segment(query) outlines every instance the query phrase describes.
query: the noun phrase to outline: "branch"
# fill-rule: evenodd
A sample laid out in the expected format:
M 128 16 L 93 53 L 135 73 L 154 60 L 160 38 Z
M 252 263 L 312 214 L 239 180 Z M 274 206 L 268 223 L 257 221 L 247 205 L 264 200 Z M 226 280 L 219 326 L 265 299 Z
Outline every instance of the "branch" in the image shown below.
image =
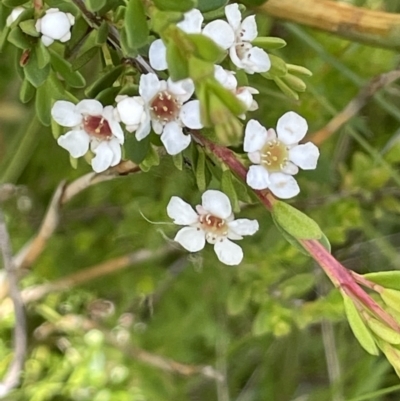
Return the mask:
M 22 298 L 25 304 L 26 303 L 37 301 L 52 292 L 63 291 L 71 289 L 71 288 L 101 277 L 114 273 L 141 263 L 167 255 L 173 251 L 173 249 L 167 246 L 154 251 L 152 250 L 144 249 L 119 257 L 110 260 L 84 269 L 52 282 L 28 288 L 22 291 Z
M 18 284 L 15 267 L 13 261 L 10 240 L 6 226 L 4 216 L 0 209 L 0 248 L 3 260 L 3 265 L 6 272 L 9 288 L 9 294 L 12 300 L 14 307 L 15 318 L 14 339 L 14 356 L 3 381 L 0 384 L 0 397 L 3 398 L 13 389 L 18 386 L 25 359 L 27 345 L 26 322 L 23 302 L 18 288 Z
M 123 161 L 118 165 L 102 173 L 89 173 L 77 179 L 70 184 L 66 185 L 64 181 L 60 183 L 54 194 L 40 228 L 36 236 L 27 243 L 18 253 L 14 258 L 13 263 L 16 270 L 29 267 L 37 258 L 41 254 L 49 239 L 53 234 L 58 224 L 59 220 L 60 208 L 78 194 L 87 188 L 98 183 L 110 180 L 123 175 L 139 172 L 140 168 L 130 161 Z
M 333 33 L 337 34 L 346 38 L 371 45 L 395 49 L 400 49 L 400 37 L 398 33 L 400 25 L 400 15 L 366 9 L 339 2 L 328 0 L 270 0 L 257 8 L 257 11 L 275 17 L 299 23 Z
M 326 126 L 315 133 L 311 136 L 311 140 L 314 144 L 319 145 L 329 138 L 330 136 L 359 112 L 364 107 L 367 102 L 378 90 L 400 78 L 400 70 L 395 70 L 387 73 L 384 73 L 372 78 L 366 86 L 360 90 L 356 97 L 349 102 L 342 111 L 337 114 Z

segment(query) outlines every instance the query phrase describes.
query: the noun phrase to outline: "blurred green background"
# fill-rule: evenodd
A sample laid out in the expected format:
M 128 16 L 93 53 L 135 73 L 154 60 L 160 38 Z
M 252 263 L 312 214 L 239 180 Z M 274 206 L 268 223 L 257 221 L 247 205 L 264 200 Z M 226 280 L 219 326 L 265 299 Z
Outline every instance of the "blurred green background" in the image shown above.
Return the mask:
M 384 357 L 373 357 L 366 354 L 353 336 L 344 317 L 341 299 L 317 265 L 286 242 L 277 231 L 265 209 L 258 204 L 244 206 L 239 216 L 258 219 L 261 228 L 257 234 L 241 241 L 245 256 L 240 267 L 228 267 L 219 263 L 210 245 L 198 254 L 188 255 L 175 244 L 173 251 L 63 291 L 57 291 L 27 305 L 29 351 L 21 386 L 6 399 L 26 401 L 68 400 L 117 401 L 314 401 L 399 400 L 400 390 L 398 378 Z M 377 93 L 361 111 L 321 146 L 321 156 L 317 170 L 297 175 L 302 193 L 290 202 L 316 220 L 331 241 L 334 255 L 354 270 L 361 273 L 399 268 L 398 250 L 400 243 L 400 85 L 394 83 Z M 159 166 L 146 173 L 129 175 L 96 185 L 82 192 L 63 208 L 59 226 L 45 250 L 21 281 L 22 289 L 53 281 L 91 266 L 141 249 L 156 250 L 170 244 L 177 230 L 166 215 L 166 205 L 173 194 L 194 205 L 200 202 L 200 194 L 190 167 L 178 172 L 169 157 L 163 157 Z M 267 127 L 275 127 L 278 117 L 292 109 L 307 118 L 310 134 L 320 129 L 347 104 L 372 77 L 398 68 L 400 59 L 397 51 L 370 47 L 298 25 L 258 16 L 260 27 L 268 34 L 282 37 L 289 45 L 275 53 L 289 63 L 302 65 L 313 72 L 299 101 L 286 98 L 272 82 L 258 77 L 251 77 L 251 83 L 261 92 L 256 98 L 261 108 L 252 115 Z M 19 103 L 20 78 L 15 71 L 16 58 L 12 47 L 0 54 L 0 181 L 17 185 L 14 196 L 2 203 L 15 253 L 37 232 L 53 193 L 61 180 L 70 181 L 90 171 L 90 167 L 81 161 L 76 170 L 71 168 L 67 153 L 57 145 L 50 130 L 37 122 L 33 105 Z M 0 378 L 4 375 L 12 356 L 12 329 L 14 321 L 10 300 L 5 297 L 0 305 Z M 347 3 L 400 13 L 400 1 L 360 0 Z M 210 378 L 201 367 L 211 365 L 220 374 Z M 189 371 L 166 364 L 168 358 L 185 365 Z M 88 84 L 93 76 L 94 62 L 85 70 Z M 211 186 L 218 189 L 219 183 L 213 180 Z

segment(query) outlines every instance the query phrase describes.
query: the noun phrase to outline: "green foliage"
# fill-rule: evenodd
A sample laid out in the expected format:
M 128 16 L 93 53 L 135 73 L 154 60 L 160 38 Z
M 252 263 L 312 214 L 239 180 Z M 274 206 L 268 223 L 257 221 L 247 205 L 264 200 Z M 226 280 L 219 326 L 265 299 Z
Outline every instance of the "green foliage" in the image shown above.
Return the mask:
M 147 19 L 144 6 L 142 0 L 129 0 L 127 8 L 125 14 L 124 24 L 125 28 L 125 32 L 128 46 L 134 49 L 140 48 L 146 44 L 148 39 L 149 33 L 149 29 L 147 23 Z

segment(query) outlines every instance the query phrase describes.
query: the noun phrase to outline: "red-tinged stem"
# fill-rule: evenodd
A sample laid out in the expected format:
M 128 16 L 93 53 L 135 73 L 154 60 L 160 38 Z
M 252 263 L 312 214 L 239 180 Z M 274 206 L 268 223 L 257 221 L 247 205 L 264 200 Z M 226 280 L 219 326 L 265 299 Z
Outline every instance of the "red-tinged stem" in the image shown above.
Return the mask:
M 384 291 L 384 287 L 368 280 L 361 275 L 355 272 L 351 271 L 350 270 L 351 275 L 352 275 L 356 282 L 380 294 Z
M 334 258 L 321 243 L 316 240 L 298 240 L 300 244 L 305 248 L 313 259 L 318 263 L 328 276 L 333 284 L 356 302 L 360 302 L 369 310 L 390 327 L 400 333 L 400 325 L 382 308 L 357 284 L 356 280 L 351 271 L 347 269 Z M 223 146 L 216 144 L 205 138 L 197 131 L 193 131 L 192 134 L 196 141 L 205 147 L 233 171 L 242 181 L 246 182 L 247 169 L 238 159 L 233 151 Z M 276 199 L 267 189 L 262 191 L 254 190 L 255 194 L 268 210 L 272 211 L 274 203 Z

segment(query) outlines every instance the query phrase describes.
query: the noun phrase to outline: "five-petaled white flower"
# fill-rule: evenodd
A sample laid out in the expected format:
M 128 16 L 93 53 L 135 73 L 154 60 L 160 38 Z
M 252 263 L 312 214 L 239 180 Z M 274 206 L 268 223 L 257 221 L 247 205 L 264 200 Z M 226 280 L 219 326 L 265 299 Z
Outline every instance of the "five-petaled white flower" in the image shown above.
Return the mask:
M 57 8 L 49 8 L 43 17 L 38 19 L 35 25 L 36 30 L 42 34 L 41 40 L 45 46 L 50 46 L 55 40 L 59 40 L 60 42 L 64 42 L 68 41 L 71 37 L 70 29 L 74 25 L 75 21 L 75 17 L 71 14 L 62 12 Z
M 270 59 L 267 53 L 261 48 L 253 46 L 251 42 L 257 37 L 258 33 L 255 16 L 248 16 L 242 22 L 242 17 L 237 3 L 225 6 L 225 14 L 230 25 L 234 32 L 235 40 L 232 46 L 230 46 L 229 53 L 232 62 L 240 69 L 242 69 L 249 74 L 264 72 L 268 71 L 270 69 L 271 65 Z M 220 31 L 219 36 L 223 35 L 224 33 Z M 218 39 L 214 36 L 214 40 Z
M 139 86 L 139 93 L 143 100 L 143 108 L 140 107 L 141 100 L 133 98 L 126 98 L 119 102 L 117 107 L 120 120 L 126 124 L 128 128 L 134 128 L 133 122 L 140 121 L 138 130 L 135 137 L 140 140 L 147 136 L 150 131 L 150 122 L 155 133 L 161 135 L 161 140 L 166 149 L 167 153 L 171 155 L 176 155 L 189 146 L 192 137 L 183 133 L 183 127 L 187 127 L 193 129 L 199 129 L 203 127 L 200 120 L 200 104 L 198 100 L 187 101 L 194 92 L 194 82 L 190 79 L 186 79 L 174 82 L 170 79 L 160 81 L 155 73 L 151 73 L 141 75 Z M 135 107 L 131 107 L 128 103 L 124 104 L 128 99 L 135 100 Z
M 296 181 L 292 176 L 298 173 L 299 167 L 306 170 L 315 169 L 319 155 L 319 150 L 313 143 L 309 142 L 299 145 L 298 142 L 303 139 L 307 131 L 308 127 L 306 120 L 295 112 L 287 112 L 278 120 L 276 133 L 274 129 L 265 129 L 257 120 L 250 120 L 247 124 L 245 131 L 244 144 L 244 149 L 248 154 L 249 159 L 257 165 L 250 166 L 246 179 L 248 185 L 254 189 L 259 190 L 269 188 L 273 194 L 280 198 L 287 199 L 296 196 L 300 191 L 299 187 Z
M 217 80 L 223 86 L 227 89 L 233 92 L 236 96 L 245 106 L 247 111 L 253 111 L 258 109 L 258 104 L 253 98 L 253 94 L 257 94 L 260 92 L 258 90 L 252 87 L 246 86 L 241 87 L 237 87 L 238 83 L 236 78 L 234 72 L 225 69 L 218 65 L 214 65 L 214 76 Z M 246 117 L 245 114 L 238 116 L 243 119 Z
M 214 244 L 214 250 L 219 260 L 223 263 L 229 265 L 237 265 L 243 260 L 243 252 L 241 247 L 229 240 L 239 240 L 246 235 L 252 235 L 258 230 L 259 226 L 257 220 L 241 219 L 234 220 L 234 217 L 229 199 L 224 193 L 216 190 L 208 190 L 202 194 L 202 205 L 196 205 L 196 213 L 191 206 L 180 198 L 176 196 L 172 197 L 167 207 L 168 216 L 173 219 L 175 224 L 187 226 L 179 230 L 174 239 L 187 250 L 191 252 L 196 252 L 204 248 L 206 241 L 211 244 Z
M 6 22 L 6 26 L 9 27 L 17 20 L 21 13 L 25 11 L 25 8 L 20 6 L 18 6 L 12 10 L 9 16 L 7 17 Z
M 77 158 L 83 156 L 88 152 L 89 148 L 94 152 L 95 156 L 91 161 L 92 168 L 96 172 L 101 172 L 112 166 L 117 165 L 121 160 L 121 146 L 124 142 L 124 135 L 119 123 L 114 117 L 113 107 L 109 106 L 103 107 L 99 101 L 91 99 L 86 99 L 81 101 L 76 105 L 67 101 L 56 101 L 52 108 L 51 113 L 54 120 L 62 126 L 72 128 L 69 132 L 59 137 L 57 141 L 59 145 L 68 151 L 72 157 Z
M 229 24 L 225 21 L 218 19 L 206 24 L 202 30 L 202 25 L 204 18 L 201 12 L 196 9 L 192 9 L 184 14 L 184 19 L 177 24 L 178 27 L 188 34 L 201 33 L 211 39 L 224 50 L 228 50 L 234 42 L 234 33 Z M 168 67 L 166 59 L 166 47 L 161 39 L 154 40 L 149 49 L 149 61 L 151 66 L 156 70 L 161 71 L 167 69 Z

